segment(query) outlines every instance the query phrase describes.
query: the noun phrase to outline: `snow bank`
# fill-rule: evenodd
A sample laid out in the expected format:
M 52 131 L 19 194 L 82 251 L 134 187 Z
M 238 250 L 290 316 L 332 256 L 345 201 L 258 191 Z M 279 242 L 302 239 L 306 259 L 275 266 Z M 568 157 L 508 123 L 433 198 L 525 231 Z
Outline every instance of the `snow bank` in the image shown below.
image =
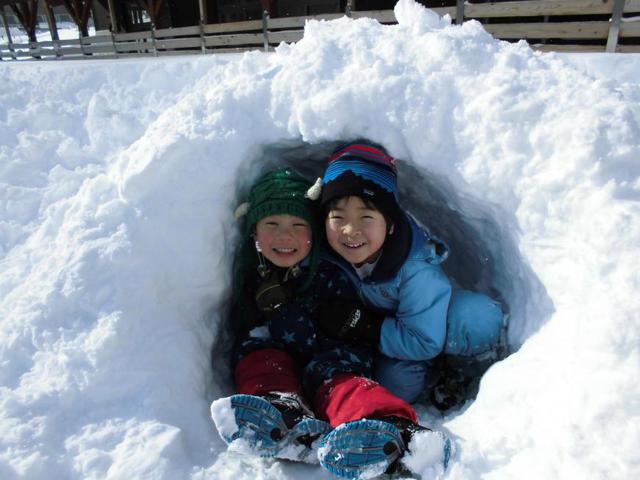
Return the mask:
M 385 145 L 400 161 L 402 197 L 412 212 L 453 245 L 448 272 L 464 285 L 501 295 L 511 311 L 510 343 L 520 350 L 486 374 L 477 400 L 465 411 L 437 421 L 455 437 L 457 452 L 447 478 L 634 478 L 640 474 L 636 451 L 640 445 L 637 377 L 640 373 L 637 275 L 640 131 L 637 86 L 590 76 L 554 55 L 533 53 L 525 44 L 509 44 L 492 39 L 475 21 L 455 27 L 408 0 L 396 7 L 400 25 L 386 27 L 367 19 L 307 23 L 304 39 L 295 45 L 281 45 L 275 53 L 109 62 L 1 64 L 0 121 L 0 472 L 1 478 L 327 478 L 320 468 L 244 457 L 226 452 L 208 417 L 209 402 L 230 392 L 224 355 L 226 334 L 221 326 L 230 285 L 229 268 L 237 234 L 231 212 L 254 177 L 280 159 L 313 176 L 336 141 L 364 136 Z M 212 343 L 216 351 L 213 372 L 209 363 Z

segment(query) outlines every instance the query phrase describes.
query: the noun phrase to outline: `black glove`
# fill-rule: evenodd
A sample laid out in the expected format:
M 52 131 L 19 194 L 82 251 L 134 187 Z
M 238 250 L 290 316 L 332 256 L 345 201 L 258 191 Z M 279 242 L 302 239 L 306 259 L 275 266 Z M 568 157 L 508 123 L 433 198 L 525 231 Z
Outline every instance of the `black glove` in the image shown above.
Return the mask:
M 284 281 L 284 270 L 278 268 L 268 273 L 258 287 L 255 296 L 256 303 L 259 310 L 264 313 L 269 313 L 274 311 L 283 305 L 288 303 L 294 298 L 292 286 Z
M 351 302 L 337 301 L 330 304 L 321 306 L 319 312 L 319 327 L 327 336 L 366 346 L 373 347 L 378 345 L 380 338 L 380 332 L 385 316 L 377 313 L 365 308 L 359 302 Z

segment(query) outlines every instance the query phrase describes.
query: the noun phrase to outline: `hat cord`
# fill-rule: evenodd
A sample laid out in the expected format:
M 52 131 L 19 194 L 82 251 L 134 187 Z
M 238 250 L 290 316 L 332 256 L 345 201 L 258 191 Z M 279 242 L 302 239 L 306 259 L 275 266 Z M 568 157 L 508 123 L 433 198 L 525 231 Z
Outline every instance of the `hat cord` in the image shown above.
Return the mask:
M 257 254 L 259 264 L 257 268 L 258 273 L 261 278 L 265 278 L 270 272 L 269 268 L 262 253 L 262 249 L 258 241 L 259 240 L 255 240 L 255 246 Z
M 270 272 L 270 269 L 266 262 L 263 254 L 262 253 L 262 249 L 258 241 L 256 239 L 255 246 L 259 264 L 257 268 L 258 273 L 263 280 Z M 301 268 L 298 263 L 286 269 L 283 279 L 283 282 L 287 282 L 289 278 L 295 278 L 299 277 L 302 272 Z

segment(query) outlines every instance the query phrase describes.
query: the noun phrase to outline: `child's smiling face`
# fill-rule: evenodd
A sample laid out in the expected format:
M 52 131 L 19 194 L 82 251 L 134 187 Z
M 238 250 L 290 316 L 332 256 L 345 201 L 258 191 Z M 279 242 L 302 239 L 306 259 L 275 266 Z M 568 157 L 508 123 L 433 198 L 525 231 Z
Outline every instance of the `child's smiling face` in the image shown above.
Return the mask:
M 369 206 L 358 196 L 349 196 L 341 199 L 329 210 L 325 224 L 327 240 L 333 250 L 349 262 L 357 266 L 375 261 L 379 255 L 387 234 L 387 223 L 382 213 L 378 210 Z M 394 231 L 392 226 L 388 233 Z
M 310 224 L 305 220 L 295 216 L 283 214 L 285 215 L 271 215 L 260 220 L 256 226 L 256 239 L 264 256 L 276 266 L 286 268 L 293 266 L 300 262 L 310 253 L 312 237 Z

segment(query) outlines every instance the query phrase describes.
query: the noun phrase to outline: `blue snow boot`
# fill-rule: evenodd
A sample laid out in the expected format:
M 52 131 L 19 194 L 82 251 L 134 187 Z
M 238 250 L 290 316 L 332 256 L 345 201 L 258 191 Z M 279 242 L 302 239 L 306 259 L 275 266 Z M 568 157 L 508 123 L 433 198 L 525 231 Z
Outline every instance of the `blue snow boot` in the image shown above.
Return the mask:
M 384 473 L 409 472 L 411 470 L 399 462 L 408 450 L 414 435 L 424 432 L 437 436 L 443 449 L 440 456 L 443 470 L 448 463 L 451 452 L 451 443 L 441 432 L 434 432 L 427 428 L 414 423 L 409 420 L 397 417 L 385 417 L 384 420 L 370 419 L 364 419 L 343 424 L 339 426 L 321 439 L 318 449 L 318 456 L 322 467 L 339 477 L 350 479 L 366 479 L 376 477 Z
M 260 396 L 240 394 L 214 401 L 211 407 L 212 417 L 220 434 L 225 442 L 235 450 L 267 457 L 274 457 L 317 464 L 316 444 L 320 437 L 332 429 L 327 422 L 316 419 L 297 395 L 275 392 Z

